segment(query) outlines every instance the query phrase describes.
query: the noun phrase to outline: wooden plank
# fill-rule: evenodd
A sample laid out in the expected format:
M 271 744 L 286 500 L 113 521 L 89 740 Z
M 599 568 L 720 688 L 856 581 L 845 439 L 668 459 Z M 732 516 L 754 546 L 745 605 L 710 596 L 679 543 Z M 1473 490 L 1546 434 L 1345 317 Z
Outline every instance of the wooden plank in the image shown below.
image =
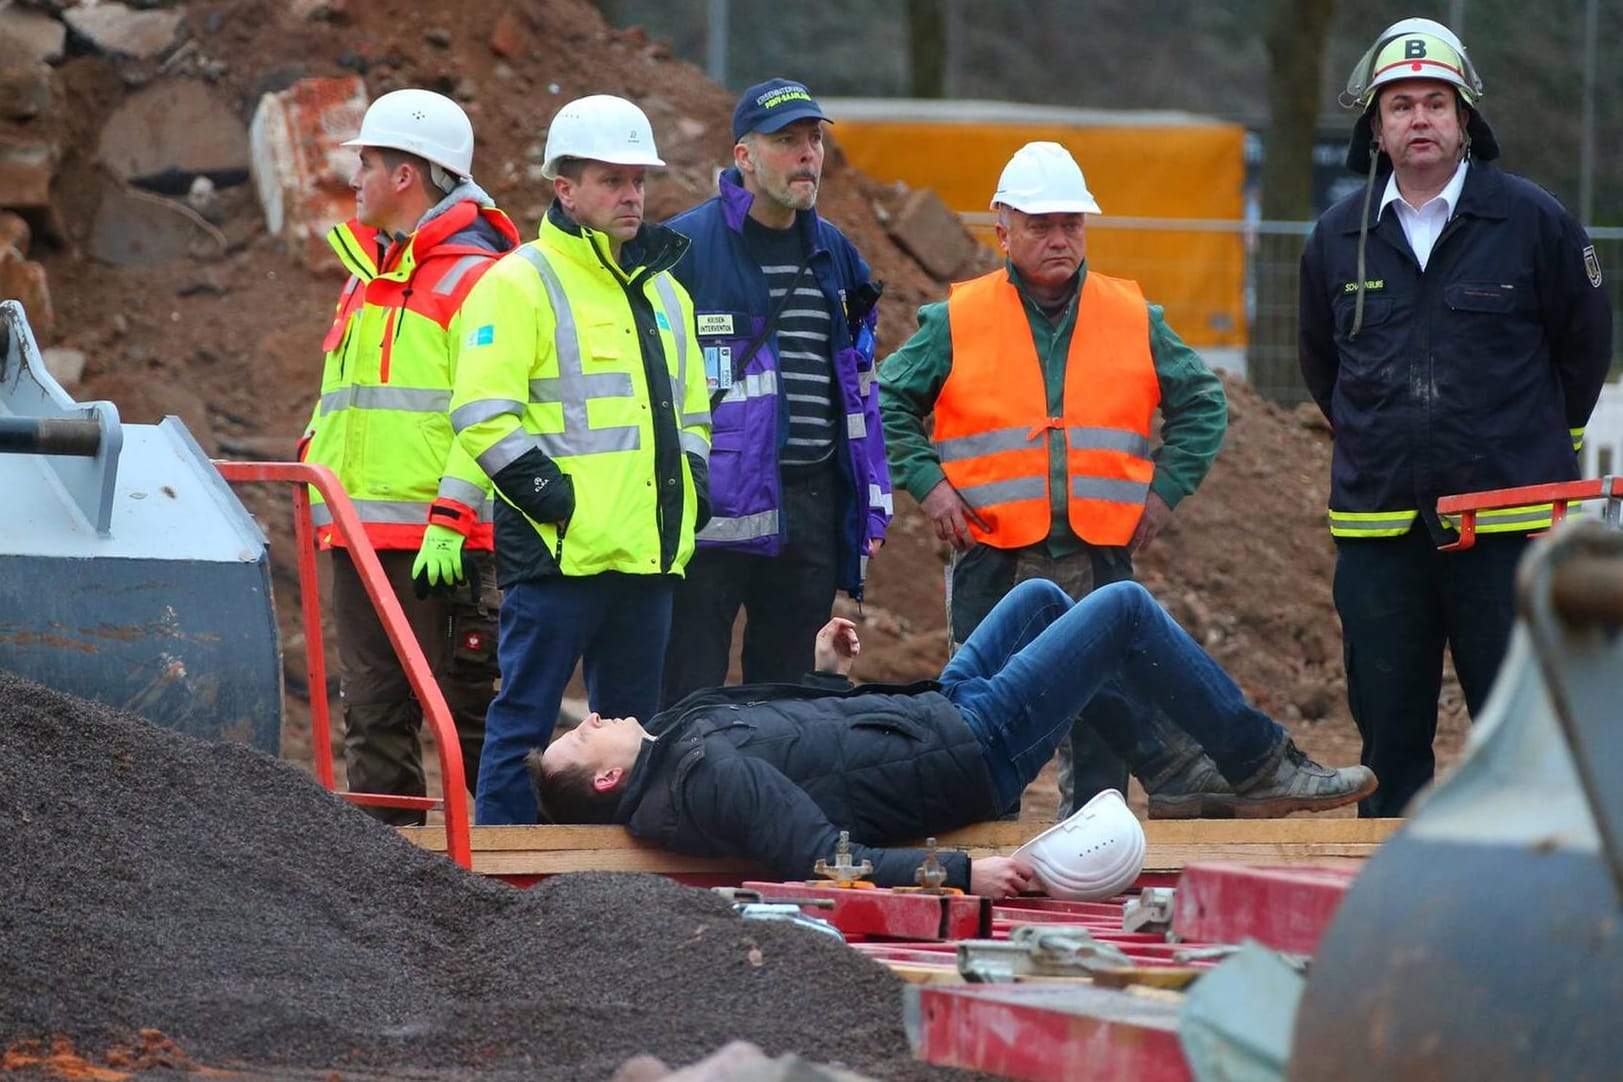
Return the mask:
M 1148 845 L 1145 871 L 1177 871 L 1189 863 L 1204 861 L 1286 864 L 1316 863 L 1353 864 L 1366 858 L 1404 821 L 1397 819 L 1299 819 L 1273 820 L 1157 820 L 1144 823 Z M 473 827 L 472 840 L 474 870 L 486 875 L 529 876 L 591 870 L 632 871 L 674 875 L 695 874 L 736 875 L 740 878 L 761 878 L 761 869 L 743 861 L 688 857 L 670 853 L 630 837 L 621 826 L 532 826 Z M 1039 821 L 982 823 L 939 837 L 942 847 L 965 849 L 973 858 L 1006 853 L 1048 825 Z M 401 835 L 426 849 L 445 851 L 443 827 L 401 827 Z

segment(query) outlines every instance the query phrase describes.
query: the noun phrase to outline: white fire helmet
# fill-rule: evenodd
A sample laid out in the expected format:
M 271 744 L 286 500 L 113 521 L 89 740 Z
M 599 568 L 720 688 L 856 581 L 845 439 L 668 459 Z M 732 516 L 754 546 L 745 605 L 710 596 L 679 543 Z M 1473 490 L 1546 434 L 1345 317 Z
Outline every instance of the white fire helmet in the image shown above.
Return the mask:
M 1023 844 L 1012 856 L 1031 864 L 1043 889 L 1052 897 L 1076 901 L 1095 901 L 1113 897 L 1131 886 L 1142 870 L 1146 848 L 1144 830 L 1118 790 L 1107 789 L 1092 798 L 1082 809 Z
M 410 88 L 388 92 L 373 102 L 365 113 L 359 134 L 341 145 L 347 146 L 389 148 L 415 155 L 460 177 L 470 177 L 474 150 L 474 135 L 471 122 L 461 107 L 449 98 L 428 90 Z
M 1475 105 L 1483 93 L 1483 84 L 1458 37 L 1443 24 L 1424 18 L 1403 19 L 1389 26 L 1359 60 L 1348 80 L 1342 99 L 1344 106 L 1367 108 L 1382 85 L 1406 79 L 1434 79 L 1455 86 L 1466 105 Z
M 557 178 L 559 162 L 567 158 L 586 159 L 621 165 L 662 166 L 666 164 L 658 156 L 651 125 L 646 115 L 637 105 L 621 97 L 600 94 L 580 98 L 565 104 L 554 117 L 548 129 L 542 173 L 549 180 Z
M 991 205 L 994 210 L 1001 204 L 1031 215 L 1054 213 L 1101 213 L 1099 206 L 1088 188 L 1082 171 L 1068 150 L 1059 143 L 1040 141 L 1028 143 L 1015 152 L 1002 171 Z

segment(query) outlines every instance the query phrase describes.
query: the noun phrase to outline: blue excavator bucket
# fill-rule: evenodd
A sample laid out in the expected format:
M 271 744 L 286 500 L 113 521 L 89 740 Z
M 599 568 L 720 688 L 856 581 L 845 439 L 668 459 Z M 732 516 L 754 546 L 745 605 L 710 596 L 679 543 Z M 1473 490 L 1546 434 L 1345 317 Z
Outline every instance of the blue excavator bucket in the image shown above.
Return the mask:
M 112 402 L 76 403 L 47 371 L 20 303 L 0 302 L 0 486 L 6 510 L 0 514 L 0 667 L 39 683 L 144 716 L 155 723 L 209 740 L 231 740 L 277 755 L 283 714 L 282 669 L 266 537 L 182 423 L 172 416 L 155 425 L 123 425 Z

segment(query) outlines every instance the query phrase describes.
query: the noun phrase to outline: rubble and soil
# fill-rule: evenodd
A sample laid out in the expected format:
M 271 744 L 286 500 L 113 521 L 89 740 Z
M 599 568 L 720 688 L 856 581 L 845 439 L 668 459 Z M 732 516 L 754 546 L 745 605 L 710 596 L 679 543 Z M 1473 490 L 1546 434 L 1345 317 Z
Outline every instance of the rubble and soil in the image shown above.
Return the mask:
M 656 876 L 602 873 L 557 876 L 526 892 L 468 872 L 413 844 L 318 787 L 301 770 L 242 746 L 202 742 L 0 672 L 0 863 L 10 871 L 0 882 L 0 1042 L 16 1067 L 64 1042 L 91 1064 L 181 1068 L 329 1070 L 332 1078 L 605 1079 L 626 1059 L 642 1054 L 682 1065 L 740 1038 L 773 1055 L 791 1052 L 881 1079 L 920 1080 L 948 1076 L 911 1059 L 902 1026 L 900 981 L 825 935 L 786 925 L 738 919 L 724 898 Z

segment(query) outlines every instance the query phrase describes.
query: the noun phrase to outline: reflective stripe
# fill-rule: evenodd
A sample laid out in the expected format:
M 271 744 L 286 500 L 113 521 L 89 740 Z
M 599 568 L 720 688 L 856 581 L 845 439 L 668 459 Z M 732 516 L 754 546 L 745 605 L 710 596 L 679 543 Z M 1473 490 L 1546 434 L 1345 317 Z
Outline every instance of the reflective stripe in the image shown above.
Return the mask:
M 479 486 L 463 479 L 444 475 L 441 479 L 437 492 L 437 497 L 456 501 L 474 509 L 478 509 L 487 501 L 487 493 Z
M 867 397 L 875 380 L 875 373 L 872 368 L 857 370 L 857 381 L 859 396 Z
M 554 458 L 574 457 L 621 452 L 637 451 L 640 447 L 640 431 L 634 427 L 617 427 L 597 430 L 586 434 L 584 439 L 578 435 L 567 433 L 527 434 L 543 452 Z
M 492 477 L 537 446 L 538 438 L 521 427 L 510 432 L 495 444 L 476 457 L 476 462 L 486 475 Z
M 477 255 L 468 255 L 459 260 L 440 280 L 433 289 L 435 295 L 451 295 L 455 291 L 460 280 L 472 269 L 494 258 L 493 254 L 489 256 Z
M 1577 452 L 1581 450 L 1583 444 L 1585 432 L 1585 427 L 1569 428 L 1569 434 L 1571 439 L 1573 451 Z
M 320 408 L 322 416 L 348 409 L 389 410 L 404 412 L 445 413 L 449 409 L 450 393 L 449 389 L 423 389 L 413 388 L 351 385 L 336 391 L 322 395 Z
M 429 504 L 400 501 L 357 500 L 351 501 L 360 520 L 364 523 L 427 525 Z M 311 505 L 312 522 L 316 527 L 331 525 L 333 521 L 330 509 L 325 502 L 317 503 Z
M 710 425 L 712 421 L 712 416 L 709 409 L 706 407 L 696 412 L 684 412 L 680 414 L 680 424 L 684 427 L 692 427 Z
M 869 488 L 869 506 L 873 509 L 881 510 L 888 514 L 893 514 L 893 497 L 891 493 L 883 491 L 879 485 L 870 483 Z
M 1025 426 L 991 430 L 981 433 L 935 441 L 935 446 L 941 462 L 957 461 L 1006 451 L 1035 449 L 1041 445 Z
M 677 357 L 677 389 L 673 390 L 673 400 L 680 400 L 685 395 L 687 386 L 688 344 L 686 323 L 682 316 L 682 309 L 669 274 L 661 273 L 655 276 L 654 283 L 661 300 L 676 345 Z
M 958 490 L 960 495 L 970 506 L 977 508 L 1020 500 L 1047 499 L 1047 487 L 1045 478 L 1028 477 L 971 486 Z
M 469 427 L 505 415 L 511 415 L 522 419 L 527 404 L 516 400 L 500 399 L 486 399 L 470 402 L 452 412 L 450 416 L 453 430 L 459 433 Z
M 1419 513 L 1414 511 L 1358 512 L 1344 512 L 1330 509 L 1327 516 L 1332 535 L 1339 537 L 1380 537 L 1399 536 L 1408 532 Z
M 703 461 L 708 462 L 709 456 L 709 443 L 702 435 L 682 430 L 679 434 L 679 445 L 684 452 L 695 455 Z
M 864 413 L 857 412 L 846 415 L 848 434 L 848 438 L 854 441 L 865 439 L 866 435 L 866 425 Z
M 770 510 L 732 518 L 716 516 L 696 535 L 699 539 L 715 542 L 739 542 L 777 535 L 779 531 L 777 510 Z
M 1150 453 L 1150 441 L 1139 433 L 1126 430 L 1100 427 L 1070 427 L 1065 431 L 1070 449 L 1080 451 L 1091 450 L 1115 451 L 1147 459 Z
M 1514 532 L 1548 528 L 1553 524 L 1553 504 L 1543 504 L 1477 511 L 1475 530 L 1480 533 L 1503 532 Z M 1463 518 L 1457 515 L 1443 515 L 1442 520 L 1457 531 Z
M 766 371 L 747 375 L 743 381 L 734 383 L 723 398 L 722 402 L 736 402 L 773 395 L 777 393 L 777 375 L 775 371 Z
M 1142 504 L 1146 501 L 1150 487 L 1148 482 L 1143 482 L 1082 476 L 1073 476 L 1071 483 L 1071 497 L 1075 499 L 1088 499 L 1127 504 Z
M 584 373 L 575 318 L 562 284 L 547 259 L 534 246 L 524 245 L 516 251 L 534 267 L 546 290 L 555 318 L 554 343 L 559 376 L 529 381 L 532 403 L 542 404 L 557 403 L 561 408 L 564 432 L 538 435 L 535 440 L 552 458 L 635 450 L 640 447 L 640 429 L 634 425 L 593 429 L 588 419 L 587 402 L 591 398 L 630 397 L 635 389 L 629 373 Z

